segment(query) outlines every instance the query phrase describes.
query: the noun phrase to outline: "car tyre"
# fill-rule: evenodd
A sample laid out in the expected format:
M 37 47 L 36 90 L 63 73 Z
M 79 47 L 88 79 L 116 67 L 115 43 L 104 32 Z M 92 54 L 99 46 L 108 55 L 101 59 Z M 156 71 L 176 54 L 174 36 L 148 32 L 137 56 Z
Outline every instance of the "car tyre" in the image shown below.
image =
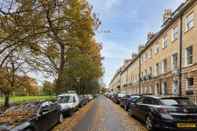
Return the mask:
M 126 111 L 128 111 L 128 109 L 126 105 L 124 105 L 125 112 Z
M 149 131 L 153 131 L 154 130 L 152 120 L 149 114 L 146 118 L 145 123 L 146 127 L 148 130 Z
M 129 107 L 128 112 L 129 116 L 133 116 L 133 113 L 131 109 Z
M 63 123 L 64 119 L 64 115 L 61 113 L 60 113 L 58 122 L 61 123 Z
M 71 109 L 69 112 L 69 116 L 72 116 L 74 113 L 75 112 L 74 109 Z
M 32 128 L 26 128 L 25 131 L 34 131 L 34 129 Z

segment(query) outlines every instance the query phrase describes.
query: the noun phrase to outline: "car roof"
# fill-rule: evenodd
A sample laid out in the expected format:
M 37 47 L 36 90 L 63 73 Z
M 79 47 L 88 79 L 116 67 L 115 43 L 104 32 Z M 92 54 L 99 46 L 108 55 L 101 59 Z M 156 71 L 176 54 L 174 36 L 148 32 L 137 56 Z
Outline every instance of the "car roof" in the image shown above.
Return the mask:
M 74 96 L 78 94 L 72 93 L 64 93 L 66 94 L 62 94 L 58 95 L 58 97 L 67 96 Z
M 189 99 L 187 97 L 181 96 L 167 95 L 153 96 L 155 95 L 144 95 L 144 97 L 149 97 L 157 99 L 180 99 L 178 98 L 185 99 Z

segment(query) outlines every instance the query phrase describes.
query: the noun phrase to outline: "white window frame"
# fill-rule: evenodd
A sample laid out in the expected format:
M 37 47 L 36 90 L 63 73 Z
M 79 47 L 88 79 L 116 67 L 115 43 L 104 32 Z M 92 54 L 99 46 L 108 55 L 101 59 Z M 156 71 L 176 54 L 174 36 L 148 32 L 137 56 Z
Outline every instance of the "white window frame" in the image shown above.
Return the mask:
M 178 95 L 179 93 L 179 85 L 178 80 L 173 80 L 172 93 L 174 95 Z M 176 82 L 177 85 L 175 85 Z
M 161 73 L 163 74 L 163 73 L 166 73 L 167 71 L 165 71 L 165 60 L 167 61 L 167 59 L 163 59 L 161 63 Z M 166 65 L 167 66 L 167 65 Z M 167 67 L 166 68 L 167 68 Z
M 178 40 L 179 36 L 179 27 L 177 25 L 176 27 L 172 29 L 172 42 L 176 40 Z
M 171 69 L 173 70 L 177 69 L 178 67 L 178 53 L 174 53 L 173 55 L 172 53 L 171 60 Z M 177 63 L 176 61 L 177 64 L 175 69 L 174 61 L 174 58 L 175 54 L 177 57 Z
M 193 64 L 193 46 L 190 46 L 186 48 L 185 51 L 185 66 L 189 66 Z M 188 48 L 192 48 L 192 57 L 191 55 L 192 59 L 192 63 L 188 63 L 188 59 L 186 58 L 188 58 L 187 54 L 188 56 L 187 50 L 188 52 Z
M 160 50 L 159 44 L 156 44 L 155 46 L 154 53 L 157 54 L 161 51 Z
M 151 66 L 149 68 L 149 75 L 153 76 L 152 75 L 153 70 Z
M 168 91 L 166 90 L 168 90 L 168 86 L 167 81 L 163 81 L 162 84 L 162 95 L 167 95 Z M 164 86 L 165 84 L 166 82 L 166 87 Z M 167 92 L 166 93 L 166 91 L 167 91 Z
M 168 47 L 168 40 L 167 36 L 164 36 L 162 40 L 162 48 L 164 49 Z
M 155 68 L 156 70 L 155 71 L 156 76 L 160 75 L 160 72 L 161 70 L 160 67 L 162 67 L 160 66 L 160 63 L 157 63 L 155 64 Z M 157 67 L 158 67 L 158 70 L 157 70 Z M 157 66 L 158 65 L 158 66 Z
M 186 32 L 190 30 L 194 27 L 194 13 L 193 12 L 191 13 L 190 14 L 186 16 L 185 21 L 185 30 Z

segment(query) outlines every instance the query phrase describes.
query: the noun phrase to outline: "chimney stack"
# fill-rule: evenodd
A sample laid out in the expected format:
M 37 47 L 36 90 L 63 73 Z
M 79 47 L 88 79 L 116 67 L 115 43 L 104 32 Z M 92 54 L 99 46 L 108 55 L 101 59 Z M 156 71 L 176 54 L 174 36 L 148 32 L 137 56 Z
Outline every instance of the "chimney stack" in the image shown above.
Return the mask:
M 151 32 L 150 31 L 147 35 L 147 39 L 148 41 L 152 39 L 154 37 L 155 33 Z
M 140 45 L 138 48 L 138 52 L 140 53 L 144 48 L 144 45 Z
M 170 9 L 165 9 L 164 11 L 163 18 L 163 22 L 166 22 L 170 17 L 171 19 L 172 14 L 172 10 Z
M 129 63 L 131 60 L 132 59 L 125 59 L 124 62 L 125 65 Z
M 136 58 L 137 56 L 137 54 L 136 53 L 132 53 L 132 59 Z

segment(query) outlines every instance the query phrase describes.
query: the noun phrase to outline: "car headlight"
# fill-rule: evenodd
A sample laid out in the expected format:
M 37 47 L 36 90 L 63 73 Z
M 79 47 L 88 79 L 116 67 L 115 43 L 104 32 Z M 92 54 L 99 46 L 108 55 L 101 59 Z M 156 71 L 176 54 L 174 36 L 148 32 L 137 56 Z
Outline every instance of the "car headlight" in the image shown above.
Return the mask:
M 165 113 L 161 113 L 161 117 L 165 119 L 172 120 L 173 120 L 173 117 L 169 114 Z

